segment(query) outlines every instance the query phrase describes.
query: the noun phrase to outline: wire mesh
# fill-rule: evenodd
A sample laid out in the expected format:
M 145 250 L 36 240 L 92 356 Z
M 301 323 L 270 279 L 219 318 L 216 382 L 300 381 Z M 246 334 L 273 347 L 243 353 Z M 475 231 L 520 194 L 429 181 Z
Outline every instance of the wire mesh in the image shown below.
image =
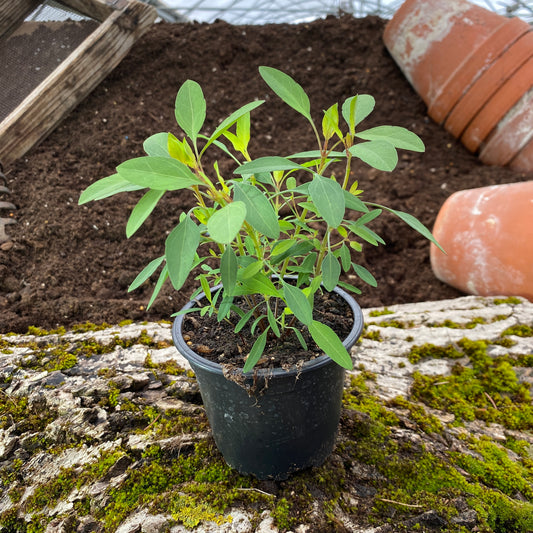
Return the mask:
M 170 15 L 173 13 L 183 19 L 211 22 L 217 19 L 222 19 L 233 24 L 259 24 L 275 22 L 286 22 L 293 23 L 305 21 L 343 12 L 350 13 L 357 17 L 363 17 L 367 15 L 376 15 L 389 19 L 404 1 L 401 0 L 220 0 L 144 0 Z M 506 16 L 518 16 L 533 24 L 533 1 L 507 0 L 470 0 L 474 3 Z

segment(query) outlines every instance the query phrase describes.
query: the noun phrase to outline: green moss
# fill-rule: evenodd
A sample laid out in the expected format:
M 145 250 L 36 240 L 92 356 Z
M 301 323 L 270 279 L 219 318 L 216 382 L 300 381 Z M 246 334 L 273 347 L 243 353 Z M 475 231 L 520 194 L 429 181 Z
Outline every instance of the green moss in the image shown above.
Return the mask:
M 363 333 L 361 337 L 370 340 L 381 342 L 383 341 L 383 339 L 379 330 L 374 330 L 372 331 L 367 331 Z
M 375 310 L 370 312 L 369 315 L 371 317 L 375 317 L 392 314 L 395 313 L 387 308 L 382 309 L 384 310 Z
M 36 402 L 30 403 L 27 397 L 23 396 L 12 396 L 0 391 L 0 429 L 6 429 L 17 423 L 17 430 L 21 433 L 31 433 L 40 432 L 52 421 L 56 418 L 57 412 L 49 407 L 40 404 Z
M 414 323 L 411 321 L 407 322 L 403 322 L 398 320 L 384 320 L 382 321 L 377 323 L 375 322 L 371 322 L 367 324 L 370 325 L 376 325 L 380 327 L 389 327 L 401 329 L 405 329 L 410 328 L 414 326 Z
M 47 483 L 39 486 L 35 489 L 32 495 L 26 500 L 25 505 L 26 509 L 31 513 L 42 510 L 46 507 L 52 509 L 62 499 L 67 497 L 75 487 L 75 473 L 73 468 L 61 469 L 58 475 Z
M 28 328 L 27 335 L 41 336 L 56 335 L 63 335 L 66 333 L 66 329 L 63 327 L 53 330 L 47 330 L 37 327 L 33 326 L 29 326 Z
M 517 324 L 506 329 L 501 335 L 503 337 L 511 335 L 522 337 L 529 337 L 533 336 L 533 327 L 529 325 L 523 324 Z
M 165 374 L 172 375 L 182 375 L 186 373 L 185 369 L 179 366 L 176 361 L 172 359 L 159 363 L 154 363 L 152 359 L 150 353 L 145 357 L 144 366 L 149 369 L 161 372 Z
M 412 346 L 408 355 L 408 360 L 413 364 L 417 364 L 420 360 L 430 358 L 448 358 L 455 359 L 463 357 L 464 354 L 458 350 L 452 345 L 445 346 L 443 347 L 427 343 L 420 346 L 416 345 Z
M 507 357 L 492 358 L 486 354 L 487 343 L 483 341 L 472 341 L 464 339 L 457 344 L 469 359 L 471 368 L 456 364 L 453 368 L 451 376 L 425 376 L 417 372 L 413 374 L 414 381 L 412 389 L 413 398 L 424 402 L 431 407 L 448 411 L 455 415 L 457 423 L 479 419 L 489 422 L 496 422 L 512 429 L 533 429 L 533 408 L 528 384 L 520 383 L 513 367 Z
M 493 303 L 496 305 L 508 304 L 513 305 L 517 305 L 522 303 L 522 302 L 519 298 L 515 297 L 509 297 L 504 299 L 498 298 L 493 300 Z
M 428 413 L 422 405 L 413 403 L 402 397 L 397 397 L 388 403 L 389 406 L 405 409 L 409 411 L 410 418 L 426 433 L 441 433 L 443 430 L 443 426 L 439 419 Z

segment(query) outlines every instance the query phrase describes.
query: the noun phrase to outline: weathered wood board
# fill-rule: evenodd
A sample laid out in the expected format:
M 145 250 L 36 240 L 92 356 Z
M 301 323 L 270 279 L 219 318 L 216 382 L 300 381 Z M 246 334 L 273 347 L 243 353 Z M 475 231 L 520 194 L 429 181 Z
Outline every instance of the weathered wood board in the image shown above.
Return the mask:
M 20 157 L 45 138 L 78 103 L 84 98 L 117 66 L 136 40 L 145 33 L 157 17 L 155 8 L 136 0 L 59 0 L 60 4 L 91 18 L 82 23 L 70 21 L 49 23 L 23 21 L 43 1 L 25 0 L 16 3 L 11 0 L 0 0 L 0 54 L 9 54 L 10 41 L 32 33 L 45 24 L 47 33 L 60 32 L 62 25 L 72 33 L 72 26 L 77 24 L 78 40 L 72 38 L 59 54 L 51 60 L 56 61 L 49 73 L 38 72 L 34 79 L 35 86 L 24 91 L 21 75 L 8 76 L 4 68 L 4 75 L 10 78 L 2 80 L 2 70 L 0 70 L 0 83 L 6 104 L 6 95 L 12 94 L 13 109 L 0 110 L 0 162 L 7 165 Z M 42 45 L 29 52 L 34 56 L 43 53 Z M 40 71 L 40 67 L 33 67 L 33 70 Z M 5 84 L 12 85 L 6 89 Z

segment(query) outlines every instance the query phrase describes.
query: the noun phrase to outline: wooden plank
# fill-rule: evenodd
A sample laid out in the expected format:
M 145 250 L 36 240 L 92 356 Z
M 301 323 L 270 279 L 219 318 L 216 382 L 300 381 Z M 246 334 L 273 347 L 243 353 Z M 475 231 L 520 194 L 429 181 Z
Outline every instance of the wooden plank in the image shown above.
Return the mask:
M 0 2 L 0 37 L 3 39 L 8 37 L 22 22 L 28 15 L 38 7 L 42 0 L 19 0 L 15 1 L 11 0 L 4 0 Z
M 139 37 L 146 32 L 157 16 L 155 8 L 146 4 L 130 0 L 126 10 L 113 12 L 64 62 L 60 64 L 52 74 L 32 91 L 23 101 L 0 125 L 0 160 L 6 165 L 25 154 L 28 150 L 45 138 L 70 111 L 98 85 L 105 76 L 114 69 Z
M 99 21 L 103 21 L 115 11 L 120 11 L 126 9 L 130 2 L 127 0 L 58 0 L 60 3 L 73 9 L 84 15 Z

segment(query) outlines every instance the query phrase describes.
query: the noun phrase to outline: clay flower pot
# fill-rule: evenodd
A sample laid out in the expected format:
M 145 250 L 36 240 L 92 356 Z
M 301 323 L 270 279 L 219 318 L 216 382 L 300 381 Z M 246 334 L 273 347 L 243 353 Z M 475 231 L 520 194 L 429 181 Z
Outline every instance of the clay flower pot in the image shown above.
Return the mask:
M 432 244 L 430 249 L 431 265 L 437 278 L 466 293 L 485 296 L 494 295 L 521 296 L 533 301 L 533 181 L 529 181 L 460 191 L 453 194 L 446 200 L 437 217 L 433 232 L 435 237 L 446 251 L 446 256 Z
M 443 106 L 448 109 L 454 104 L 447 99 L 455 100 L 463 93 L 461 88 L 455 90 L 455 97 L 451 98 L 448 89 L 455 75 L 463 71 L 470 57 L 475 55 L 477 49 L 486 50 L 486 43 L 493 34 L 499 35 L 503 48 L 512 38 L 507 33 L 512 29 L 505 17 L 464 0 L 406 0 L 386 26 L 383 38 L 387 48 L 412 85 L 428 106 L 432 109 L 439 106 L 438 100 L 442 96 L 445 102 Z M 489 51 L 496 56 L 500 53 L 497 49 L 490 50 L 489 44 Z M 442 110 L 438 116 L 445 114 Z
M 522 96 L 518 103 L 506 114 L 482 145 L 479 154 L 480 159 L 486 164 L 493 165 L 508 165 L 519 170 L 533 170 L 533 89 Z
M 533 63 L 530 59 L 533 52 L 533 32 L 528 32 L 490 65 L 488 69 L 483 73 L 458 102 L 445 121 L 445 128 L 457 138 L 461 137 L 462 142 L 470 151 L 475 152 L 481 143 L 505 115 L 531 87 L 533 80 Z
M 497 58 L 523 35 L 531 30 L 530 26 L 524 21 L 519 18 L 511 18 L 494 31 L 481 46 L 467 56 L 463 62 L 441 88 L 440 92 L 428 109 L 428 114 L 435 122 L 442 124 L 448 115 L 457 103 L 473 84 L 491 65 L 493 61 Z
M 522 170 L 533 171 L 533 115 L 531 111 L 529 91 L 533 88 L 533 32 L 526 22 L 518 18 L 509 19 L 464 0 L 406 0 L 388 24 L 384 33 L 385 45 L 412 85 L 427 105 L 429 116 L 462 142 L 467 149 L 475 153 L 481 151 L 481 159 L 488 164 L 507 165 Z

